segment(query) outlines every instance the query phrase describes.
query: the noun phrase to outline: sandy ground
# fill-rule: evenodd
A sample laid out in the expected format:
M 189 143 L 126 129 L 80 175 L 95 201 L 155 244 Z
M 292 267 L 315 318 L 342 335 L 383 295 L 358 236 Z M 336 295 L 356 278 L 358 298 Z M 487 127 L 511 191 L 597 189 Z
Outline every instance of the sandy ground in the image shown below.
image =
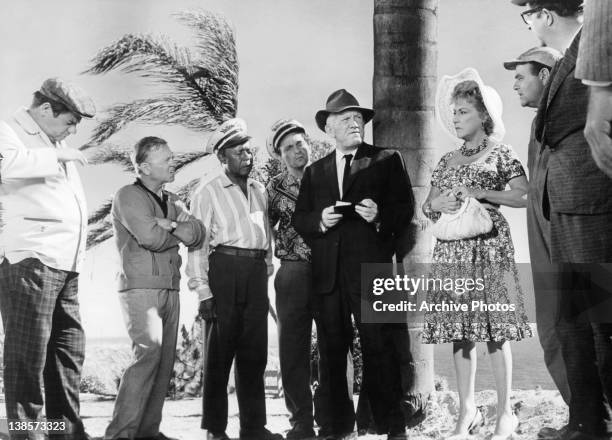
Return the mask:
M 567 410 L 557 391 L 535 389 L 527 391 L 514 391 L 512 400 L 518 410 L 519 418 L 521 422 L 515 440 L 534 440 L 537 436 L 537 432 L 544 426 L 560 427 L 567 422 Z M 183 440 L 205 440 L 205 431 L 200 429 L 201 399 L 194 399 L 170 400 L 166 401 L 161 429 L 166 435 Z M 431 400 L 427 419 L 418 427 L 412 430 L 411 440 L 426 440 L 443 439 L 453 427 L 457 411 L 456 393 L 447 391 L 434 393 Z M 91 394 L 81 394 L 82 407 L 81 412 L 87 431 L 94 437 L 102 437 L 105 429 L 109 422 L 113 409 L 114 399 L 110 397 L 103 397 Z M 285 433 L 289 428 L 288 416 L 283 399 L 267 398 L 268 428 L 275 432 Z M 477 393 L 477 405 L 484 405 L 487 423 L 472 439 L 488 439 L 495 425 L 495 406 L 496 396 L 494 391 L 488 390 Z M 238 409 L 235 394 L 231 394 L 229 401 L 229 423 L 227 431 L 229 436 L 234 439 L 238 437 L 239 427 Z M 384 439 L 385 436 L 368 435 L 359 438 L 365 440 Z M 5 420 L 0 425 L 0 437 L 4 437 L 6 430 Z

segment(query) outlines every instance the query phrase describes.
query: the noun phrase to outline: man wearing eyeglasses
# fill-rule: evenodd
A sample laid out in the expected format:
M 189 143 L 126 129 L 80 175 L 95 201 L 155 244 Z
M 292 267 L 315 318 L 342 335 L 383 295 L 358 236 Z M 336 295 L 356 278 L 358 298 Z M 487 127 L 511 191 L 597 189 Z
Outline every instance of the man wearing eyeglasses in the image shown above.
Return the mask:
M 567 440 L 612 439 L 612 330 L 611 295 L 602 286 L 610 285 L 610 275 L 600 263 L 612 262 L 612 180 L 597 167 L 583 133 L 587 114 L 588 88 L 574 77 L 582 24 L 582 0 L 510 0 L 515 4 L 529 7 L 520 16 L 543 44 L 561 51 L 565 55 L 552 72 L 537 113 L 535 127 L 535 137 L 550 154 L 544 182 L 536 189 L 542 197 L 542 206 L 545 217 L 550 219 L 551 244 L 551 262 L 557 266 L 560 285 L 559 312 L 556 328 L 566 366 L 571 395 L 569 429 L 561 438 Z
M 612 45 L 612 33 L 610 29 L 612 25 L 612 3 L 608 0 L 590 0 L 585 6 L 584 30 L 577 63 L 576 77 L 582 79 L 583 83 L 589 86 L 590 92 L 590 97 L 585 134 L 591 148 L 591 153 L 601 170 L 612 178 L 612 140 L 610 130 L 610 122 L 612 118 L 612 57 L 608 48 Z

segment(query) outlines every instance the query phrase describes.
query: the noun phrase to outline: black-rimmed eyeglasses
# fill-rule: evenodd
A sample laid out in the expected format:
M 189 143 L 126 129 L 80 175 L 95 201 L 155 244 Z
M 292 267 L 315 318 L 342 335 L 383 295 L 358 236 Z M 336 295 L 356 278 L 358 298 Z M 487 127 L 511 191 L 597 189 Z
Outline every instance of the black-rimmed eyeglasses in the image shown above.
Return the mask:
M 541 12 L 544 8 L 542 7 L 534 7 L 536 8 L 529 9 L 525 11 L 520 14 L 522 19 L 527 26 L 531 26 L 532 22 L 533 22 L 532 17 L 533 14 Z

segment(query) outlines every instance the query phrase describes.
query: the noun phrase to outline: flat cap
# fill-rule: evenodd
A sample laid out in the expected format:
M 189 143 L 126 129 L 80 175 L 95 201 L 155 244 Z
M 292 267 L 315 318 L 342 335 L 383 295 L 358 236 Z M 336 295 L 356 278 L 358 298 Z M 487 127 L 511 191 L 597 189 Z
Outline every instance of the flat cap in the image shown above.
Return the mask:
M 226 121 L 218 127 L 216 131 L 209 138 L 206 148 L 206 152 L 210 153 L 214 153 L 225 148 L 230 148 L 242 144 L 251 138 L 247 133 L 247 124 L 242 118 L 233 118 Z
M 285 136 L 291 133 L 305 133 L 305 129 L 303 125 L 296 120 L 288 119 L 282 119 L 277 121 L 272 125 L 270 134 L 267 139 L 266 145 L 269 155 L 275 158 L 280 158 L 280 154 L 279 147 L 282 140 Z
M 503 64 L 505 69 L 510 70 L 515 70 L 517 65 L 532 62 L 536 62 L 544 65 L 552 69 L 556 63 L 562 57 L 562 53 L 553 48 L 549 47 L 534 47 L 519 55 L 516 59 L 504 62 Z
M 50 78 L 44 81 L 39 91 L 43 95 L 52 100 L 65 105 L 70 111 L 83 117 L 88 118 L 92 118 L 96 112 L 95 106 L 92 100 L 82 89 L 71 83 L 65 81 L 59 78 Z

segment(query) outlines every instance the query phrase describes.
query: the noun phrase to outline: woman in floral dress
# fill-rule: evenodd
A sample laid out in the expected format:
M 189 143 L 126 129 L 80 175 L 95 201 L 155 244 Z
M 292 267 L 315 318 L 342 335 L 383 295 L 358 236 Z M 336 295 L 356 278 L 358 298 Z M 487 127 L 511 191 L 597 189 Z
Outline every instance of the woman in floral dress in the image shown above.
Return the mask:
M 512 148 L 500 142 L 505 132 L 501 116 L 501 100 L 493 89 L 484 85 L 475 69 L 467 69 L 453 77 L 444 77 L 438 90 L 438 114 L 445 129 L 456 138 L 463 141 L 460 148 L 444 155 L 433 172 L 430 192 L 422 210 L 434 222 L 444 213 L 451 214 L 457 211 L 466 197 L 474 197 L 485 207 L 493 223 L 492 231 L 474 237 L 448 241 L 437 239 L 434 249 L 431 278 L 459 280 L 463 279 L 482 280 L 467 289 L 444 290 L 439 287 L 428 292 L 427 302 L 435 304 L 449 303 L 466 304 L 467 311 L 429 311 L 425 314 L 424 343 L 453 343 L 453 352 L 460 402 L 460 413 L 454 432 L 446 439 L 462 439 L 484 423 L 482 415 L 475 404 L 474 389 L 476 366 L 475 342 L 486 342 L 494 371 L 498 397 L 497 423 L 492 439 L 499 440 L 509 438 L 519 425 L 510 405 L 512 359 L 509 341 L 531 337 L 531 332 L 524 310 L 523 297 L 514 260 L 514 250 L 508 223 L 498 209 L 500 205 L 523 208 L 526 204 L 527 182 L 524 170 Z

